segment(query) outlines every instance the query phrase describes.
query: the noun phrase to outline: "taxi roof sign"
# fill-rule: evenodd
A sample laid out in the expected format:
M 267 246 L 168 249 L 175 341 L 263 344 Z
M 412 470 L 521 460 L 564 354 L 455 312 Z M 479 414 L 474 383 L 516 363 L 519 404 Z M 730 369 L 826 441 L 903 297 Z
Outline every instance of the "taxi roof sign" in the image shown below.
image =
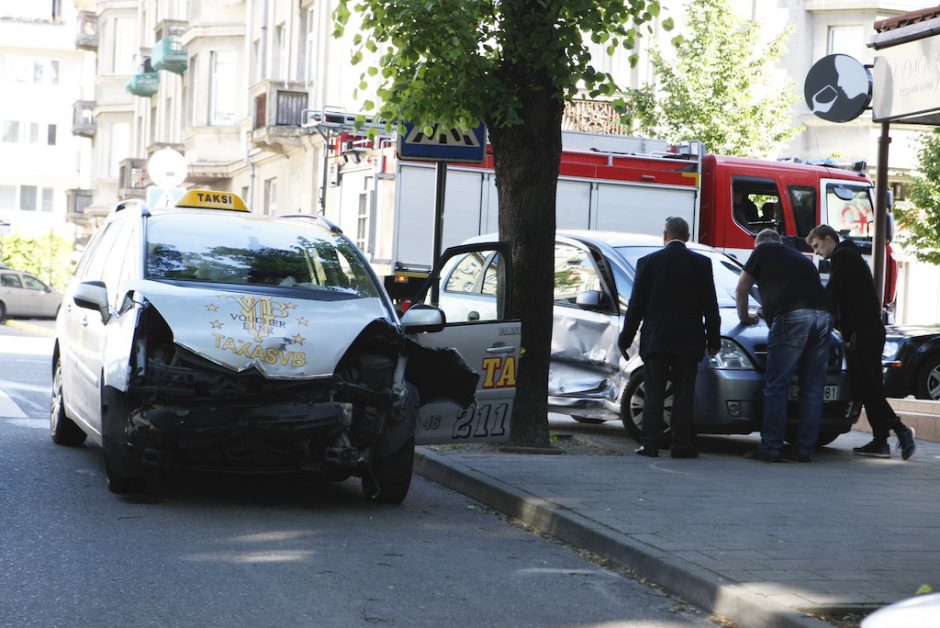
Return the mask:
M 231 210 L 247 212 L 249 211 L 243 200 L 236 194 L 228 192 L 220 192 L 208 190 L 190 190 L 176 203 L 176 207 Z

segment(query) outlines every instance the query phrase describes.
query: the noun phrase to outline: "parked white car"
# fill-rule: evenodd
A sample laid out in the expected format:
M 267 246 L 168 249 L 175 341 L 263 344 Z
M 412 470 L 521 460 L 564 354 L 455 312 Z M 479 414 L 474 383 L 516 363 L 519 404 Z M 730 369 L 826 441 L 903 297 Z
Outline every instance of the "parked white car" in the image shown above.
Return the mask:
M 52 440 L 61 445 L 80 445 L 88 436 L 103 449 L 109 488 L 118 493 L 144 489 L 147 471 L 177 468 L 266 473 L 306 471 L 325 481 L 360 476 L 366 496 L 382 502 L 401 502 L 409 490 L 415 443 L 507 440 L 515 386 L 492 389 L 477 375 L 494 344 L 514 359 L 520 336 L 502 337 L 501 330 L 519 328 L 518 321 L 493 321 L 455 332 L 436 308 L 415 308 L 399 320 L 386 293 L 356 246 L 328 221 L 312 216 L 269 217 L 251 214 L 235 194 L 192 190 L 171 210 L 151 210 L 136 202 L 121 203 L 90 242 L 68 288 L 56 324 L 53 369 L 54 381 L 50 419 Z M 500 245 L 483 245 L 493 255 Z

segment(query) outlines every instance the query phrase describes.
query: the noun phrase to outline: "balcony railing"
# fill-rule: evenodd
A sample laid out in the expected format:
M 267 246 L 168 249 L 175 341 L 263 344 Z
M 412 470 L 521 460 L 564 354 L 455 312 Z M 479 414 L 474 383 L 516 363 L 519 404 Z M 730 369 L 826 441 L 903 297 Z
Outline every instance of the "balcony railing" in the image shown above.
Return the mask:
M 152 65 L 155 70 L 163 70 L 182 75 L 185 73 L 188 67 L 188 53 L 186 47 L 181 44 L 179 38 L 175 36 L 163 38 L 156 42 L 152 48 L 151 53 Z
M 292 85 L 285 82 L 276 82 L 264 81 L 265 86 L 256 91 L 253 124 L 254 129 L 277 126 L 293 126 L 300 127 L 302 120 L 302 112 L 307 107 L 308 96 L 307 92 L 297 89 L 292 89 Z
M 73 135 L 88 137 L 95 137 L 97 125 L 94 110 L 96 105 L 95 101 L 78 100 L 73 103 L 72 130 Z
M 146 168 L 146 160 L 139 158 L 130 158 L 119 161 L 119 168 L 118 196 L 121 201 L 130 198 L 144 198 L 146 189 L 150 182 Z
M 151 62 L 151 58 L 148 56 L 143 58 L 138 67 L 138 72 L 131 77 L 125 84 L 125 90 L 134 95 L 148 98 L 156 94 L 159 89 L 160 81 L 160 76 L 158 71 L 154 70 Z
M 86 210 L 91 204 L 93 200 L 93 190 L 89 189 L 82 189 L 75 188 L 66 190 L 67 204 L 67 214 L 70 216 L 77 216 L 84 215 Z
M 92 11 L 79 11 L 77 18 L 77 28 L 75 42 L 75 47 L 78 49 L 95 51 L 98 47 L 99 41 L 99 24 L 97 14 Z

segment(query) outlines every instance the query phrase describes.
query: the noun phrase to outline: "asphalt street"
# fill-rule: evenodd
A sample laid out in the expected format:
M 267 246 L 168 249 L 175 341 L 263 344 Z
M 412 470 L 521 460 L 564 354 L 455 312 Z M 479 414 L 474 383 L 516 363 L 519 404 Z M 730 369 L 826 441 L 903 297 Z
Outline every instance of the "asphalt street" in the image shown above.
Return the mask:
M 72 449 L 53 445 L 48 434 L 51 339 L 0 326 L 0 626 L 364 626 L 376 624 L 406 626 L 711 626 L 708 616 L 658 589 L 585 559 L 570 547 L 514 525 L 477 502 L 416 476 L 409 497 L 401 507 L 372 504 L 363 498 L 357 482 L 313 483 L 301 477 L 259 478 L 186 474 L 165 478 L 148 494 L 120 498 L 107 492 L 100 450 L 91 444 Z

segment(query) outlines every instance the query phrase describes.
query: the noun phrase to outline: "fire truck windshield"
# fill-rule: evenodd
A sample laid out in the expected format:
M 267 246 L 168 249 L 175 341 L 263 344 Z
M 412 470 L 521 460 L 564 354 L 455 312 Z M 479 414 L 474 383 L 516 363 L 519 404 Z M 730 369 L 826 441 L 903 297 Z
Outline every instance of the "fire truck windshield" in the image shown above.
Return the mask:
M 838 183 L 827 183 L 826 188 L 826 200 L 829 225 L 842 235 L 853 239 L 871 241 L 874 231 L 874 213 L 869 186 Z

